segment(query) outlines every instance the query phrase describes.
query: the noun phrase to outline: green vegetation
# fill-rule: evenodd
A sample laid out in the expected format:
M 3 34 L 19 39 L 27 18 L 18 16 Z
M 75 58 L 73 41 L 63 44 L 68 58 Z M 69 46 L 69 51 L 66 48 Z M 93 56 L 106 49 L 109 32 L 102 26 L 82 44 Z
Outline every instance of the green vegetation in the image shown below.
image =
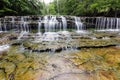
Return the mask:
M 114 16 L 118 17 L 116 16 L 120 15 L 120 0 L 55 0 L 54 3 L 59 10 L 56 12 L 58 12 L 63 15 L 69 15 L 84 16 Z M 59 5 L 56 5 L 57 4 Z
M 118 17 L 120 14 L 120 0 L 55 0 L 49 4 L 45 4 L 44 0 L 15 0 L 0 0 L 0 16 L 13 15 L 46 15 L 50 14 L 55 15 L 59 14 L 62 15 L 68 15 L 85 16 L 109 16 Z
M 13 15 L 34 15 L 41 14 L 42 4 L 39 0 L 0 0 L 0 16 Z

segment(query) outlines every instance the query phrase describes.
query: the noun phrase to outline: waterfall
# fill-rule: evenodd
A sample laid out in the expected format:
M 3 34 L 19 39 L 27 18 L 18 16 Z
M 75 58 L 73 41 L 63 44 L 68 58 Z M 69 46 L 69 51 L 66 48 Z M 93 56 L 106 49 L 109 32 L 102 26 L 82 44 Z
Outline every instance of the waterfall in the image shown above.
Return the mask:
M 41 31 L 41 22 L 38 22 L 38 33 L 42 32 Z
M 14 17 L 10 17 L 12 18 L 12 22 L 11 20 L 12 24 L 11 28 L 13 28 L 14 30 L 15 24 L 14 25 L 15 20 Z
M 102 31 L 119 31 L 120 29 L 120 18 L 116 18 L 102 17 L 97 17 L 96 20 L 96 24 L 97 30 Z
M 65 17 L 63 16 L 61 16 L 63 28 L 64 31 L 66 31 L 67 25 L 67 21 Z
M 54 32 L 56 27 L 57 27 L 58 23 L 59 23 L 56 16 L 44 16 L 44 21 L 43 19 L 44 22 L 45 32 Z
M 27 22 L 23 19 L 26 17 L 21 17 L 20 26 L 22 32 L 29 32 L 30 31 L 29 28 L 28 22 Z
M 117 22 L 116 27 L 118 29 L 120 29 L 120 18 L 117 18 Z
M 22 33 L 24 31 L 23 26 L 24 19 L 25 18 L 21 17 L 20 26 Z
M 60 27 L 60 32 L 62 30 L 62 26 L 60 21 L 58 26 Z
M 2 32 L 2 24 L 0 20 L 0 32 Z
M 49 16 L 44 16 L 44 21 L 43 19 L 44 23 L 45 32 L 48 32 L 48 28 L 49 24 L 48 25 L 49 21 Z
M 25 32 L 27 32 L 26 23 L 27 22 L 23 22 L 23 27 Z
M 3 28 L 4 26 L 4 31 L 7 31 L 6 24 L 6 22 L 4 18 Z
M 55 27 L 59 24 L 58 23 L 56 16 L 51 16 L 51 19 L 49 21 L 49 32 L 53 31 L 54 32 L 55 31 Z
M 83 30 L 83 23 L 81 21 L 80 17 L 74 17 L 75 21 L 75 24 L 77 28 L 77 31 Z
M 38 33 L 42 32 L 41 31 L 41 17 L 39 17 L 38 26 Z
M 107 29 L 109 29 L 109 18 L 107 18 L 107 23 L 106 21 Z
M 48 28 L 49 26 L 49 32 L 53 32 L 52 31 L 55 27 L 55 21 L 54 23 L 55 17 L 51 16 L 51 20 L 50 18 L 48 25 L 49 24 Z

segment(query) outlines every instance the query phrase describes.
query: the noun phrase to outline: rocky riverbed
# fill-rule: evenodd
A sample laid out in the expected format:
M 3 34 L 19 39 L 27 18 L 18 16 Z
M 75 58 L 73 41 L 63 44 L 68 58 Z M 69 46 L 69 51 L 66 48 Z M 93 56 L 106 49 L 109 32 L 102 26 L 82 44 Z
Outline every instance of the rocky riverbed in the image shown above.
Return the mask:
M 15 34 L 3 33 L 0 36 L 1 39 L 3 39 L 5 35 L 8 40 L 3 43 L 1 41 L 1 45 L 5 44 L 9 44 L 11 46 L 7 50 L 0 52 L 0 80 L 119 80 L 120 78 L 120 50 L 120 45 L 119 47 L 120 42 L 120 38 L 119 33 L 107 33 L 109 34 L 103 33 L 99 33 L 83 34 L 85 35 L 71 33 L 72 36 L 69 42 L 65 42 L 66 40 L 67 39 L 53 42 L 55 41 L 50 42 L 52 43 L 45 41 L 43 42 L 39 42 L 35 43 L 34 40 L 34 34 L 25 35 L 30 37 L 24 37 L 19 40 L 17 38 L 19 34 Z M 61 49 L 61 51 L 48 51 L 38 52 L 38 50 L 45 50 L 50 49 L 54 50 L 62 48 Z M 32 51 L 35 50 L 37 51 Z
M 120 64 L 119 66 L 120 61 L 119 56 L 120 58 L 120 47 L 99 48 L 93 49 L 94 48 L 88 49 L 83 49 L 80 51 L 78 50 L 64 51 L 60 53 L 53 53 L 55 54 L 49 53 L 40 53 L 42 54 L 35 53 L 31 53 L 19 51 L 20 50 L 16 51 L 14 50 L 18 48 L 15 48 L 15 46 L 13 51 L 13 48 L 12 48 L 6 52 L 2 52 L 4 53 L 0 55 L 0 76 L 0 80 L 75 80 L 73 79 L 78 80 L 119 80 L 120 74 L 119 76 L 120 70 Z

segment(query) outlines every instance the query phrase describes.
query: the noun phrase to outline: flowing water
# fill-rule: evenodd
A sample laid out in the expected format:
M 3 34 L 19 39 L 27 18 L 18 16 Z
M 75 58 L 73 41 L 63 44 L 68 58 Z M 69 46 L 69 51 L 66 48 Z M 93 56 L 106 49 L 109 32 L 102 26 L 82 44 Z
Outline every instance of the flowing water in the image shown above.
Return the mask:
M 0 32 L 4 31 L 2 29 L 2 25 L 0 20 Z
M 81 32 L 86 32 L 85 29 L 85 21 L 83 24 L 83 19 L 80 17 L 55 16 L 49 15 L 51 16 L 45 16 L 37 17 L 37 20 L 33 20 L 36 19 L 34 17 L 22 16 L 19 17 L 19 20 L 16 19 L 17 17 L 12 18 L 10 22 L 8 21 L 10 20 L 3 19 L 0 24 L 0 31 L 3 31 L 3 33 L 0 33 L 0 44 L 1 42 L 0 49 L 0 80 L 7 80 L 5 79 L 12 80 L 65 80 L 104 80 L 116 80 L 117 76 L 119 77 L 120 69 L 119 70 L 119 65 L 120 59 L 119 61 L 120 53 L 120 47 L 118 46 L 120 43 L 120 35 L 118 35 L 119 32 L 116 33 L 120 28 L 120 19 L 118 18 L 114 18 L 100 17 L 96 18 L 96 23 L 97 30 L 105 31 L 107 30 L 112 31 L 116 32 L 115 33 L 95 32 L 94 31 L 90 33 L 81 35 Z M 77 30 L 75 31 L 68 31 L 68 28 L 75 29 Z M 36 28 L 36 32 L 35 33 L 30 29 L 32 29 Z M 15 27 L 16 31 L 16 32 L 12 31 L 14 32 L 9 31 L 10 30 L 14 29 Z M 8 23 L 12 24 L 12 29 L 10 28 Z M 92 20 L 92 24 L 94 24 L 95 20 Z M 4 31 L 7 31 L 7 32 L 4 33 Z M 42 29 L 44 30 L 42 33 Z M 118 75 L 116 76 L 117 73 Z
M 120 31 L 120 18 L 115 18 L 101 17 L 97 17 L 96 20 L 96 24 L 97 30 L 102 31 Z
M 41 25 L 42 27 L 41 21 L 41 17 L 39 17 L 38 26 L 38 33 L 42 32 L 41 31 Z
M 81 21 L 80 17 L 74 17 L 75 19 L 75 24 L 77 27 L 77 31 L 83 30 L 83 23 Z
M 67 21 L 65 17 L 63 16 L 61 16 L 63 28 L 64 31 L 66 31 L 67 27 Z

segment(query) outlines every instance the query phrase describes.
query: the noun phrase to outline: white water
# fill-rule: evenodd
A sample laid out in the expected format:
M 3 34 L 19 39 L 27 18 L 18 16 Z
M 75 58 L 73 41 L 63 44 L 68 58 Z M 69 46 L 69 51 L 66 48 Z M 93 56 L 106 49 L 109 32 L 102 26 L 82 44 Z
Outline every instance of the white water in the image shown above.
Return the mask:
M 61 22 L 56 19 L 59 17 L 55 16 L 44 16 L 43 23 L 44 21 L 44 23 L 45 32 L 55 32 L 57 28 L 58 29 L 60 30 L 58 31 L 64 30 L 62 31 L 66 31 L 67 27 L 67 21 L 65 17 L 64 16 L 60 16 L 61 20 Z M 63 28 L 63 29 L 62 30 L 62 28 Z
M 62 38 L 65 38 L 70 39 L 71 37 L 71 35 L 69 31 L 59 31 L 58 34 L 62 35 Z
M 96 18 L 96 21 L 97 31 L 120 31 L 120 18 L 113 18 L 103 17 L 100 17 Z
M 43 19 L 45 31 L 46 33 L 48 30 L 48 26 L 49 26 L 48 22 L 49 24 L 49 18 L 48 17 L 50 16 L 44 16 L 44 19 Z
M 59 40 L 59 36 L 60 37 L 58 33 L 54 32 L 45 32 L 42 37 L 42 41 L 52 41 Z
M 41 22 L 38 22 L 38 33 L 42 32 L 41 31 Z
M 82 30 L 83 30 L 83 23 L 81 21 L 80 17 L 74 17 L 75 21 L 75 24 L 77 28 L 77 31 Z
M 29 32 L 29 27 L 27 22 L 24 22 L 23 24 L 23 28 L 25 32 Z
M 2 29 L 2 25 L 0 20 L 0 32 L 4 31 Z
M 56 16 L 51 16 L 51 19 L 49 21 L 49 32 L 54 32 L 55 31 L 55 27 L 59 24 L 58 23 Z
M 84 33 L 85 31 L 84 32 L 85 27 L 81 21 L 81 18 L 79 17 L 73 17 L 71 16 L 69 20 L 66 20 L 68 19 L 64 16 L 46 15 L 48 16 L 44 16 L 43 18 L 41 17 L 37 17 L 39 18 L 38 22 L 35 23 L 38 23 L 38 33 L 41 32 L 41 29 L 44 29 L 44 32 L 48 32 L 63 31 L 67 31 L 67 28 L 71 26 L 72 25 L 75 23 L 72 23 L 73 22 L 75 22 L 76 32 L 79 33 Z M 21 29 L 18 31 L 25 32 L 30 32 L 30 28 L 32 27 L 29 27 L 29 23 L 31 23 L 32 18 L 28 16 L 21 16 L 17 19 L 21 18 L 19 22 L 19 19 L 17 23 L 16 19 L 17 20 L 16 18 L 18 18 L 13 16 L 9 16 L 4 18 L 3 19 L 2 23 L 0 23 L 0 32 L 3 31 L 8 31 L 8 27 L 10 26 L 12 22 L 12 29 L 17 28 L 15 27 L 19 27 L 16 29 Z M 104 17 L 97 17 L 96 20 L 96 25 L 97 27 L 96 26 L 97 31 L 120 31 L 120 18 Z M 70 21 L 72 22 L 70 23 L 72 24 L 69 26 L 68 25 L 67 21 Z M 11 19 L 10 23 L 11 22 L 10 24 L 8 23 L 9 19 Z M 91 23 L 94 23 L 93 19 Z M 44 26 L 41 26 L 43 22 Z M 28 21 L 29 20 L 31 21 Z
M 20 23 L 21 32 L 30 32 L 30 31 L 29 27 L 28 22 L 26 22 L 25 18 L 27 18 L 27 17 L 23 17 L 22 15 Z
M 67 27 L 67 21 L 65 17 L 63 16 L 61 16 L 62 21 L 63 31 L 66 31 Z
M 11 23 L 12 21 L 12 27 L 11 25 L 12 29 L 14 29 L 15 23 L 15 19 L 16 18 L 12 17 L 11 16 L 12 20 Z
M 41 31 L 41 26 L 42 26 L 41 22 L 41 18 L 39 16 L 38 27 L 38 33 L 42 32 Z
M 120 29 L 120 18 L 117 18 L 117 23 L 116 28 L 119 29 Z
M 28 34 L 28 32 L 24 31 L 22 32 L 21 32 L 17 40 L 21 40 L 22 37 L 26 34 Z
M 3 22 L 4 30 L 5 31 L 7 31 L 6 24 L 5 18 L 4 20 L 4 24 Z
M 10 46 L 7 44 L 5 45 L 0 45 L 0 52 L 5 51 L 8 49 L 9 49 Z

